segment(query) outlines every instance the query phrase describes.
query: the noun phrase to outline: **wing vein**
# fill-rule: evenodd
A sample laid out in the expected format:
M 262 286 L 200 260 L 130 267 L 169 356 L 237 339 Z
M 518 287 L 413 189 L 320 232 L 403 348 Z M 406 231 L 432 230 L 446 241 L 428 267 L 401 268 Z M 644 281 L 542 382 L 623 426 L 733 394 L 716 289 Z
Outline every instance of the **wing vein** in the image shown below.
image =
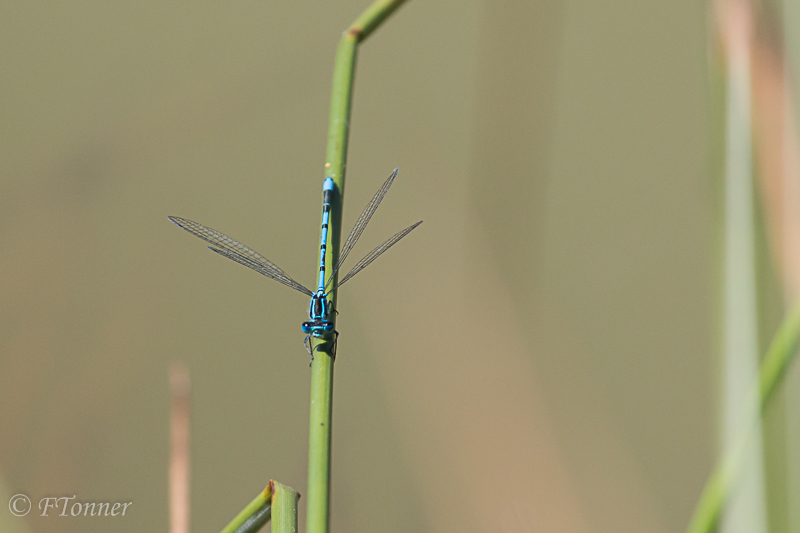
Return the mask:
M 178 217 L 168 216 L 169 220 L 178 226 L 192 234 L 213 245 L 208 248 L 221 255 L 239 263 L 263 275 L 309 296 L 313 295 L 312 291 L 296 281 L 274 263 L 251 248 L 220 232 L 196 222 Z
M 350 252 L 358 240 L 392 184 L 398 173 L 399 169 L 395 169 L 367 205 L 359 217 L 342 247 L 337 261 L 326 284 L 326 287 L 330 285 Z M 341 285 L 340 282 L 337 287 Z
M 357 263 L 349 273 L 340 281 L 338 283 L 330 292 L 337 289 L 376 259 L 382 254 L 422 223 L 422 221 L 420 221 L 399 232 L 374 249 Z

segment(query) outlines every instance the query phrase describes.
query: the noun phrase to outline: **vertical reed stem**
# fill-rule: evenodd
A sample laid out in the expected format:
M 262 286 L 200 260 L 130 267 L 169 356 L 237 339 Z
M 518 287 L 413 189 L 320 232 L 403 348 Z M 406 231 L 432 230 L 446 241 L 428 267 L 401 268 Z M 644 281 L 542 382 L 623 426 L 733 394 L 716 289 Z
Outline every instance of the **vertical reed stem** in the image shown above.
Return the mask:
M 273 487 L 271 516 L 272 522 L 271 529 L 272 533 L 297 533 L 298 529 L 297 520 L 298 516 L 297 509 L 299 494 L 291 488 L 273 480 L 271 483 Z
M 326 245 L 328 250 L 332 252 L 329 264 L 333 265 L 337 261 L 341 232 L 341 218 L 344 195 L 345 175 L 351 105 L 357 46 L 406 0 L 378 0 L 369 6 L 343 34 L 338 47 L 335 60 L 325 168 L 326 177 L 333 177 L 336 187 L 331 206 L 331 217 Z M 306 532 L 311 533 L 327 533 L 329 517 L 332 401 L 333 381 L 333 339 L 311 339 L 314 358 L 312 363 L 309 432 L 309 451 Z M 335 290 L 330 296 L 335 310 L 337 295 Z
M 175 363 L 170 369 L 169 374 L 171 401 L 170 433 L 171 447 L 169 475 L 170 533 L 189 533 L 190 506 L 190 381 L 188 370 L 184 364 Z

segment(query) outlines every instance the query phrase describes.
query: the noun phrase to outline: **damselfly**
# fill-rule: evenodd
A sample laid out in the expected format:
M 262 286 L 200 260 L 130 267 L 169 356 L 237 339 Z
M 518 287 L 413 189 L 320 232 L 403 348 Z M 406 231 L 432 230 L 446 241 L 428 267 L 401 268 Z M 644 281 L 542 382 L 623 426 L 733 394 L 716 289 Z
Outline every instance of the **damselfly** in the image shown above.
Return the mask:
M 374 249 L 358 262 L 336 285 L 332 285 L 334 279 L 349 253 L 355 245 L 397 175 L 399 169 L 395 169 L 377 192 L 361 214 L 342 247 L 339 257 L 326 283 L 326 246 L 330 211 L 335 185 L 331 176 L 325 179 L 323 185 L 323 199 L 318 286 L 316 293 L 312 291 L 293 279 L 273 262 L 245 245 L 220 232 L 193 221 L 173 216 L 167 217 L 171 222 L 200 238 L 212 244 L 209 249 L 285 285 L 305 294 L 311 298 L 309 308 L 309 320 L 303 323 L 301 327 L 306 336 L 304 342 L 306 348 L 313 361 L 313 349 L 310 337 L 323 338 L 330 335 L 334 335 L 334 355 L 338 332 L 334 330 L 333 315 L 336 312 L 328 296 L 371 263 L 392 246 L 423 222 L 418 222 L 399 232 Z

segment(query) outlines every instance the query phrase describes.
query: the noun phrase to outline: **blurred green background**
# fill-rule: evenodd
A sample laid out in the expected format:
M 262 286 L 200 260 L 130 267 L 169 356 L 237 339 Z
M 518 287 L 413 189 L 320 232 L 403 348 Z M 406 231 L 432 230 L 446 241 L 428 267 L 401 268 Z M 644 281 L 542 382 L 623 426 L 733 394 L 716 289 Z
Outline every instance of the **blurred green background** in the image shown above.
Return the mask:
M 345 233 L 392 168 L 400 167 L 399 177 L 352 257 L 362 255 L 391 234 L 422 218 L 425 224 L 340 292 L 334 401 L 332 531 L 670 532 L 683 530 L 715 458 L 715 250 L 708 71 L 708 7 L 702 2 L 413 0 L 361 46 L 355 88 L 344 218 Z M 0 53 L 2 57 L 0 124 L 0 314 L 0 514 L 19 532 L 162 532 L 168 527 L 169 364 L 185 361 L 192 379 L 192 531 L 217 531 L 273 478 L 305 492 L 309 370 L 299 325 L 306 318 L 307 298 L 215 255 L 167 221 L 167 214 L 190 218 L 230 234 L 266 255 L 307 286 L 314 282 L 333 54 L 340 34 L 368 2 L 113 3 L 90 1 L 44 4 L 11 0 L 0 7 Z M 78 501 L 134 501 L 125 518 L 10 517 L 4 496 L 22 492 L 33 498 L 76 495 Z

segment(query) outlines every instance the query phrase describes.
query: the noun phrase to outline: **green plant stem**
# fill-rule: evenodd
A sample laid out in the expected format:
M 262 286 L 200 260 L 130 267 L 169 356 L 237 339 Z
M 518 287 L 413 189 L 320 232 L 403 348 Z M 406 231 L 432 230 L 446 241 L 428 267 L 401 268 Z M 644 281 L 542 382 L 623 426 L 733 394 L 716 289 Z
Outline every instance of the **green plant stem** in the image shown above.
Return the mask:
M 334 68 L 325 174 L 333 179 L 336 186 L 331 207 L 331 217 L 326 247 L 331 252 L 329 264 L 335 264 L 339 249 L 347 151 L 353 85 L 358 44 L 362 42 L 389 16 L 402 4 L 405 0 L 378 0 L 369 6 L 343 34 L 337 49 Z M 309 450 L 306 529 L 307 533 L 328 533 L 329 514 L 332 401 L 333 375 L 332 338 L 318 339 L 312 337 L 312 350 L 315 355 L 312 363 L 309 429 Z M 335 309 L 338 295 L 333 291 L 330 298 Z
M 258 531 L 270 518 L 272 507 L 272 498 L 274 487 L 274 482 L 270 481 L 266 488 L 242 510 L 220 533 L 250 533 Z
M 254 533 L 260 530 L 272 518 L 272 533 L 297 533 L 297 505 L 300 495 L 293 489 L 271 479 L 265 489 L 253 500 L 223 529 L 221 533 Z
M 297 524 L 297 506 L 299 498 L 299 494 L 291 488 L 280 483 L 272 481 L 274 487 L 272 499 L 272 533 L 297 533 L 298 529 Z
M 755 419 L 749 429 L 740 436 L 724 454 L 715 470 L 707 482 L 687 529 L 687 533 L 710 533 L 716 530 L 723 509 L 738 481 L 744 454 L 756 431 L 761 427 Z M 766 410 L 775 391 L 782 381 L 790 364 L 796 355 L 800 341 L 800 305 L 798 303 L 784 319 L 772 341 L 760 366 L 759 381 L 751 393 L 757 397 L 752 399 L 752 405 L 759 405 L 761 415 Z

